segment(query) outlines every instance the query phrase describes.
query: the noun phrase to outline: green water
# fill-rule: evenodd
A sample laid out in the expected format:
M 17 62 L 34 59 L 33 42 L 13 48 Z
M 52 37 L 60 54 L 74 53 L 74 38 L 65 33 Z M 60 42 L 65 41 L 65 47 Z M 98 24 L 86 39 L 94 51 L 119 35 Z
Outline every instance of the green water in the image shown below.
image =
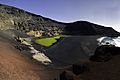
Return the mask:
M 61 36 L 59 34 L 58 36 L 50 37 L 51 38 L 46 38 L 36 39 L 35 42 L 36 43 L 46 47 L 52 46 L 53 44 L 57 42 L 57 39 L 60 39 Z

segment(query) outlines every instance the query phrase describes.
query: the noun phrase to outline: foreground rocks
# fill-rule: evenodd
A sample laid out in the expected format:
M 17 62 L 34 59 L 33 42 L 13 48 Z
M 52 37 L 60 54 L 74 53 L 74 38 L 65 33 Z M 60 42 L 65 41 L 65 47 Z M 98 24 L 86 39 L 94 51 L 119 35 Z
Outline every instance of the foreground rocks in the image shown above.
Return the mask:
M 72 66 L 72 71 L 75 75 L 79 75 L 85 72 L 89 71 L 88 65 L 86 64 L 75 64 L 73 65 Z
M 112 59 L 113 56 L 118 55 L 120 54 L 120 48 L 118 47 L 117 47 L 110 45 L 105 45 L 98 47 L 96 50 L 94 55 L 92 56 L 91 56 L 90 60 L 93 61 L 101 62 L 105 62 Z
M 82 75 L 84 73 L 89 71 L 88 65 L 86 64 L 73 64 L 72 67 L 71 67 L 68 69 L 63 71 L 58 77 L 58 78 L 53 79 L 55 80 L 82 80 L 80 75 Z
M 76 77 L 75 74 L 71 73 L 73 72 L 67 71 L 63 71 L 60 75 L 60 80 L 76 80 L 74 78 Z
M 118 77 L 115 79 L 115 76 L 114 78 L 110 78 L 113 74 L 112 72 L 116 72 L 117 76 L 118 74 L 119 76 L 120 72 L 116 70 L 119 70 L 120 70 L 118 66 L 119 62 L 118 60 L 120 56 L 119 53 L 120 55 L 120 48 L 118 47 L 116 47 L 111 45 L 107 46 L 109 45 L 103 45 L 105 46 L 101 46 L 97 48 L 94 55 L 93 56 L 92 55 L 90 59 L 91 61 L 87 63 L 77 64 L 73 64 L 70 68 L 65 70 L 60 74 L 58 78 L 54 79 L 57 80 L 85 80 L 83 79 L 87 80 L 116 80 L 120 78 Z M 109 76 L 109 72 L 110 74 L 111 76 Z M 106 75 L 108 76 L 103 76 Z M 114 59 L 115 58 L 117 59 Z M 99 63 L 100 62 L 102 63 Z M 116 69 L 115 68 L 116 66 Z M 111 70 L 112 69 L 114 70 Z

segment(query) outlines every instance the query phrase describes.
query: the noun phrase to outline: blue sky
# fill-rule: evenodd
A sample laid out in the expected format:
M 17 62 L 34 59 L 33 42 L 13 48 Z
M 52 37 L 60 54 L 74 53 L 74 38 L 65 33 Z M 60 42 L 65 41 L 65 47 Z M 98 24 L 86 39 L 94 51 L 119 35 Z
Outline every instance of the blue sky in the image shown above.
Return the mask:
M 113 28 L 120 32 L 120 0 L 0 0 L 0 3 L 9 5 L 17 7 L 23 9 L 27 11 L 41 15 L 45 17 L 51 18 L 58 21 L 67 22 L 71 22 L 79 20 L 81 20 L 93 22 L 101 25 L 108 26 L 113 26 Z

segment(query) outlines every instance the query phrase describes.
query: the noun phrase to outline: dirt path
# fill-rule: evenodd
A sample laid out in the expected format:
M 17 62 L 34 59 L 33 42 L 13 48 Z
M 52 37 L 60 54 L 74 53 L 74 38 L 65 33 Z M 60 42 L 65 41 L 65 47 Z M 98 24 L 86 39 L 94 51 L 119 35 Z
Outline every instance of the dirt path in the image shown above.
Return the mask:
M 9 44 L 8 43 L 0 42 L 0 80 L 52 80 L 49 77 L 51 76 L 47 74 L 53 73 L 50 71 L 48 72 L 44 67 L 39 65 L 32 62 L 31 61 L 31 60 L 22 55 L 20 55 L 22 54 L 13 47 Z

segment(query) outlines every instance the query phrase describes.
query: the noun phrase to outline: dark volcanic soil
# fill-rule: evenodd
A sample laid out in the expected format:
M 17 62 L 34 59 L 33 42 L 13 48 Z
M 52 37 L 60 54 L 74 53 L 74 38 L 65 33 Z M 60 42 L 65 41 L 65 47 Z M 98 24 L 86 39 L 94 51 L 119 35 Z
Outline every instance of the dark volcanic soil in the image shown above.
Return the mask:
M 114 56 L 113 59 L 109 60 L 111 61 L 105 62 L 89 62 L 85 63 L 87 62 L 80 64 L 82 63 L 74 64 L 76 65 L 80 65 L 73 68 L 72 66 L 70 69 L 67 70 L 71 72 L 68 72 L 61 77 L 68 78 L 66 79 L 65 80 L 120 80 L 120 61 L 119 63 L 120 59 L 120 55 L 116 55 L 118 56 Z M 60 80 L 64 80 L 65 79 L 62 79 Z M 80 66 L 81 64 L 81 68 Z
M 120 80 L 120 61 L 119 63 L 120 59 L 120 55 L 116 55 L 118 56 L 114 56 L 110 61 L 106 62 L 90 62 L 88 67 L 89 67 L 90 70 L 87 72 L 81 75 L 82 79 L 85 80 Z

